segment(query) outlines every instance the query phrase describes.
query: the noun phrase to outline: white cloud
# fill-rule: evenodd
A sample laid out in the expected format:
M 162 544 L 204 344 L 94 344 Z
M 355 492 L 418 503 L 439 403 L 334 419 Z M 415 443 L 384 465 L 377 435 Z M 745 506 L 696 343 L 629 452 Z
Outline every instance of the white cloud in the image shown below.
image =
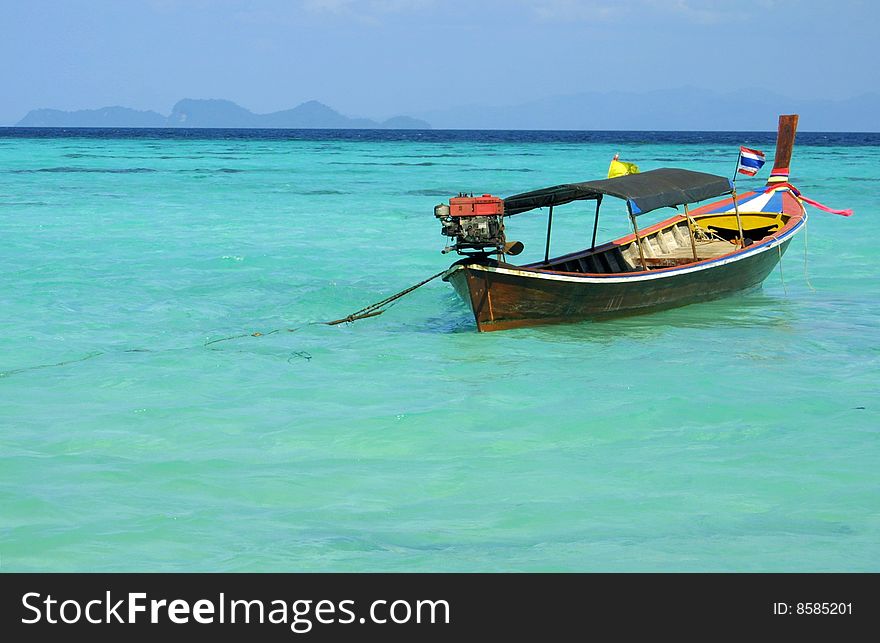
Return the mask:
M 688 21 L 703 24 L 710 24 L 735 20 L 742 16 L 745 9 L 744 4 L 733 5 L 729 2 L 724 3 L 711 0 L 655 0 L 651 3 L 661 10 L 665 10 L 677 14 Z
M 330 13 L 342 15 L 355 15 L 364 16 L 385 13 L 400 13 L 420 10 L 433 4 L 433 0 L 303 0 L 302 5 L 305 9 L 317 13 Z
M 603 21 L 625 19 L 637 16 L 643 17 L 647 14 L 674 16 L 690 22 L 704 24 L 741 20 L 748 16 L 753 9 L 766 10 L 779 4 L 779 0 L 738 0 L 735 4 L 728 0 L 521 0 L 521 4 L 527 7 L 540 19 L 550 21 Z
M 317 13 L 322 12 L 336 13 L 337 14 L 349 11 L 351 5 L 355 3 L 355 0 L 303 0 L 303 8 Z
M 543 20 L 582 20 L 586 21 L 595 20 L 607 20 L 627 13 L 629 9 L 627 1 L 612 2 L 599 0 L 534 0 L 523 3 L 531 7 L 537 17 Z

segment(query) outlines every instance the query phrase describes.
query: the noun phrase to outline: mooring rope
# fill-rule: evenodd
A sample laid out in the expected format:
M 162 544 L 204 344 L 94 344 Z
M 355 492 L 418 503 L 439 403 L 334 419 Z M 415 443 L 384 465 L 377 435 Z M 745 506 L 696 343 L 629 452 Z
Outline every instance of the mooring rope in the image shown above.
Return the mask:
M 70 364 L 81 362 L 97 357 L 104 354 L 104 351 L 97 351 L 80 358 L 49 364 L 43 364 L 4 371 L 0 371 L 0 378 L 6 377 L 20 373 L 35 370 L 47 368 L 64 366 Z M 133 351 L 125 351 L 128 352 L 135 352 Z
M 815 292 L 815 289 L 809 280 L 807 264 L 808 260 L 808 224 L 809 223 L 805 222 L 804 227 L 804 277 L 807 284 L 811 290 Z
M 784 293 L 787 297 L 787 290 L 784 279 L 782 259 L 781 245 L 778 245 L 777 247 L 779 255 L 779 267 L 780 277 Z
M 445 273 L 445 269 L 393 295 L 336 320 L 321 322 L 312 322 L 293 328 L 279 328 L 263 332 L 258 331 L 233 335 L 204 342 L 203 347 L 207 347 L 216 343 L 249 337 L 261 337 L 283 332 L 294 332 L 310 325 L 326 325 L 333 326 L 343 324 L 349 324 L 355 321 L 380 315 L 401 298 L 433 280 Z M 106 354 L 106 351 L 95 351 L 80 358 L 53 363 L 18 368 L 0 372 L 0 378 L 34 370 L 63 366 L 88 360 Z M 292 353 L 288 363 L 295 357 L 307 360 L 311 360 L 311 354 L 301 351 Z M 155 352 L 151 349 L 133 348 L 120 351 L 128 353 L 141 352 Z
M 365 307 L 351 314 L 344 318 L 326 322 L 320 322 L 326 325 L 337 325 L 343 323 L 350 323 L 356 320 L 379 315 L 386 311 L 380 309 L 395 301 L 444 274 L 447 270 L 445 269 L 422 281 L 381 301 Z
M 248 337 L 259 337 L 266 336 L 281 332 L 295 332 L 308 325 L 326 325 L 333 326 L 345 323 L 349 324 L 355 321 L 380 315 L 386 311 L 388 307 L 399 299 L 444 274 L 447 270 L 445 269 L 393 295 L 373 304 L 369 305 L 342 318 L 330 321 L 312 322 L 293 328 L 279 328 L 264 332 L 254 331 L 256 332 L 238 334 L 205 342 L 204 347 L 221 342 Z

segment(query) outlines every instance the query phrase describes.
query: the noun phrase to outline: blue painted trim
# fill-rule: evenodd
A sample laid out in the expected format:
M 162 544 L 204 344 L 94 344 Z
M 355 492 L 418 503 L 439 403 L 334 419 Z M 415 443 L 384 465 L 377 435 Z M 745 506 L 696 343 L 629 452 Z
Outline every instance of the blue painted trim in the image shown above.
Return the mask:
M 641 209 L 637 206 L 636 202 L 633 199 L 629 199 L 628 202 L 630 209 L 630 210 L 633 215 L 637 215 L 642 213 Z

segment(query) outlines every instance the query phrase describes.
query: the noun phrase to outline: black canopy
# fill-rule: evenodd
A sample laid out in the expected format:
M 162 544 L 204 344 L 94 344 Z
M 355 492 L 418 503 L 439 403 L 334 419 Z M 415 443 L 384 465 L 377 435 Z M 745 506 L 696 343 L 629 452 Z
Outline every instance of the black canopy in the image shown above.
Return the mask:
M 511 215 L 546 206 L 565 204 L 576 200 L 597 199 L 604 195 L 610 195 L 626 200 L 633 215 L 646 213 L 659 208 L 692 203 L 731 193 L 733 189 L 731 181 L 727 178 L 711 174 L 675 168 L 662 168 L 639 173 L 608 179 L 560 185 L 511 196 L 504 200 L 505 215 Z

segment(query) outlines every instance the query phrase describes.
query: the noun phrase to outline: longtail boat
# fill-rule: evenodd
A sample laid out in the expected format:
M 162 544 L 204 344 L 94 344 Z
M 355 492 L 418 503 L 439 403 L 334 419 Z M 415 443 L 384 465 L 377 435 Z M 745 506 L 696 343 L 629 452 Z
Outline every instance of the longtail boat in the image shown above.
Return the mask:
M 435 208 L 435 216 L 442 222 L 443 234 L 455 240 L 445 251 L 454 250 L 465 257 L 453 263 L 443 276 L 472 310 L 478 330 L 484 331 L 639 314 L 711 300 L 760 286 L 781 259 L 794 236 L 806 226 L 807 217 L 802 201 L 807 201 L 787 179 L 798 120 L 797 114 L 780 116 L 774 167 L 765 188 L 737 195 L 732 179 L 683 169 L 664 168 L 607 179 L 559 185 L 504 198 L 462 194 Z M 581 200 L 596 201 L 591 247 L 551 259 L 549 251 L 554 207 Z M 547 207 L 549 211 L 544 261 L 522 265 L 510 264 L 507 258 L 522 252 L 522 243 L 506 241 L 503 218 Z M 607 195 L 625 200 L 633 233 L 600 245 L 595 244 L 601 204 Z M 683 212 L 640 231 L 636 218 L 660 208 L 683 206 Z M 718 197 L 724 198 L 691 210 L 690 205 Z

